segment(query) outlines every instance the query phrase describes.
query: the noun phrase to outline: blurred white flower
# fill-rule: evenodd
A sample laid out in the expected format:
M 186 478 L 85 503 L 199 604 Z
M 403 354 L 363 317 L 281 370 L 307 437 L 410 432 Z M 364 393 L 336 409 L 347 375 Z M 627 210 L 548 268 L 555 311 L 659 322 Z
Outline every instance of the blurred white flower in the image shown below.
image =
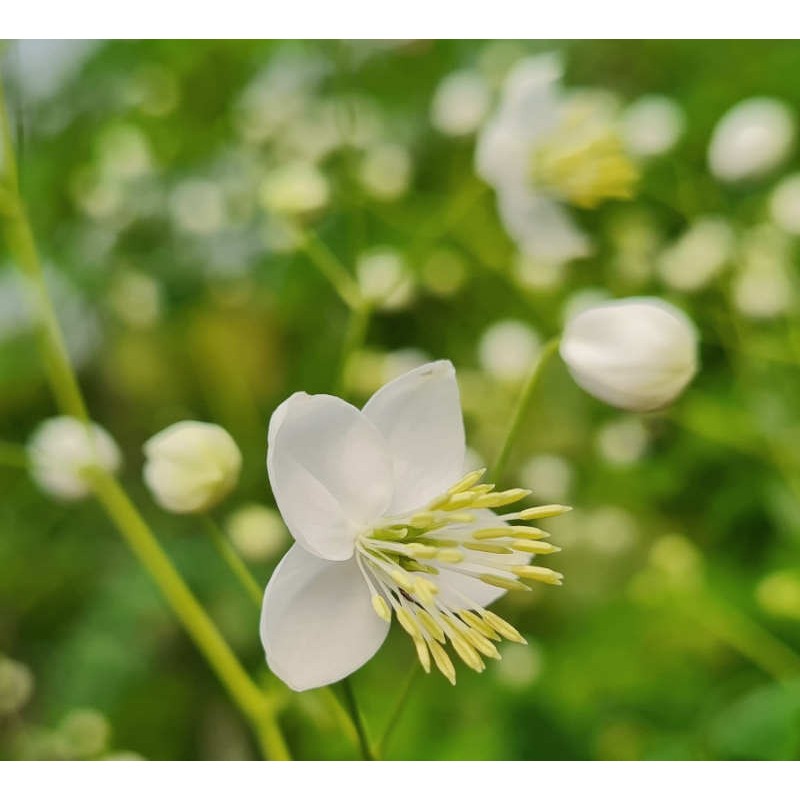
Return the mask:
M 718 122 L 713 132 L 708 153 L 709 168 L 714 176 L 723 181 L 730 182 L 760 177 L 779 165 L 789 155 L 795 139 L 795 121 L 792 112 L 783 101 L 764 97 L 756 97 L 741 101 L 726 112 Z
M 226 522 L 226 530 L 235 548 L 245 559 L 255 562 L 264 562 L 273 559 L 284 550 L 289 538 L 288 533 L 278 512 L 271 508 L 257 504 L 249 504 L 239 508 L 229 515 Z
M 658 270 L 661 278 L 671 288 L 686 292 L 694 292 L 706 287 L 713 279 L 719 275 L 733 256 L 735 241 L 734 233 L 729 222 L 723 218 L 710 216 L 694 220 L 678 239 L 663 250 L 658 259 Z
M 429 354 L 418 348 L 402 348 L 387 353 L 383 356 L 380 385 L 390 382 L 409 372 L 430 362 Z
M 639 157 L 651 157 L 666 153 L 674 147 L 685 129 L 685 116 L 679 105 L 672 99 L 666 96 L 652 94 L 640 97 L 629 105 L 623 112 L 621 122 L 622 135 L 629 151 Z
M 42 490 L 55 497 L 66 500 L 79 499 L 89 495 L 91 488 L 84 475 L 86 468 L 98 468 L 114 474 L 121 466 L 121 454 L 116 443 L 104 429 L 93 423 L 87 424 L 72 417 L 60 416 L 43 421 L 32 434 L 27 446 L 28 457 L 32 477 Z
M 626 509 L 615 506 L 601 506 L 588 514 L 584 522 L 584 541 L 595 550 L 610 555 L 615 555 L 631 547 L 638 540 L 639 530 L 635 517 Z
M 72 759 L 88 759 L 97 757 L 107 749 L 111 733 L 111 727 L 105 716 L 98 711 L 89 708 L 85 709 L 75 709 L 69 712 L 59 725 L 59 732 L 62 736 Z
M 185 232 L 201 235 L 213 234 L 221 229 L 226 221 L 225 201 L 221 185 L 214 181 L 200 178 L 191 178 L 183 181 L 174 188 L 169 197 L 169 211 L 176 226 Z
M 518 320 L 503 320 L 488 327 L 482 335 L 478 347 L 478 357 L 482 369 L 490 375 L 500 380 L 515 381 L 524 379 L 532 370 L 541 345 L 540 337 L 530 326 Z
M 524 59 L 511 70 L 505 82 L 499 108 L 481 130 L 476 147 L 476 169 L 480 176 L 496 189 L 499 214 L 510 236 L 523 253 L 540 260 L 560 263 L 588 255 L 590 248 L 588 238 L 574 223 L 562 205 L 567 203 L 591 209 L 607 199 L 631 197 L 637 175 L 636 168 L 626 154 L 616 127 L 615 104 L 607 94 L 585 91 L 568 94 L 560 87 L 561 67 L 559 59 L 551 54 Z
M 153 166 L 153 160 L 149 143 L 143 131 L 135 125 L 127 123 L 115 123 L 103 131 L 98 138 L 97 145 L 101 171 L 108 178 L 119 180 L 130 180 L 138 178 L 150 172 Z
M 613 464 L 628 465 L 636 462 L 644 455 L 649 443 L 649 434 L 642 420 L 634 416 L 628 416 L 612 420 L 602 425 L 597 434 L 596 442 L 599 453 L 605 460 Z
M 264 208 L 272 212 L 288 214 L 302 214 L 319 210 L 327 204 L 330 192 L 327 178 L 314 164 L 304 161 L 294 161 L 282 165 L 269 172 L 262 182 L 259 191 L 259 197 Z
M 359 255 L 356 265 L 356 275 L 363 298 L 385 310 L 398 310 L 407 306 L 413 297 L 414 287 L 413 277 L 401 253 L 393 248 L 379 246 Z
M 787 233 L 796 236 L 800 236 L 800 173 L 795 173 L 784 178 L 777 184 L 770 197 L 770 210 L 772 221 Z
M 574 476 L 574 471 L 569 461 L 562 456 L 547 453 L 534 456 L 524 463 L 520 471 L 523 485 L 530 487 L 535 498 L 548 502 L 563 502 L 568 500 Z
M 510 689 L 520 690 L 530 686 L 540 677 L 543 667 L 543 659 L 540 647 L 533 642 L 529 642 L 528 646 L 524 648 L 513 648 L 509 646 L 500 647 L 502 658 L 495 667 L 494 672 L 497 681 Z
M 432 125 L 442 133 L 451 136 L 462 136 L 474 133 L 480 125 L 488 111 L 491 100 L 490 88 L 480 73 L 470 70 L 459 70 L 444 77 L 437 87 L 432 101 L 430 114 Z
M 160 284 L 152 277 L 138 270 L 126 269 L 117 276 L 110 289 L 108 299 L 109 303 L 119 318 L 129 325 L 136 328 L 150 328 L 160 319 L 162 308 L 162 294 Z
M 769 319 L 788 313 L 797 303 L 791 277 L 792 261 L 791 240 L 783 232 L 769 225 L 761 225 L 750 231 L 744 236 L 741 248 L 740 262 L 731 285 L 733 303 L 742 314 L 757 319 Z
M 558 261 L 541 260 L 521 253 L 514 260 L 513 267 L 516 278 L 520 285 L 534 291 L 545 292 L 554 290 L 563 284 L 567 274 L 565 264 Z
M 34 678 L 32 672 L 25 664 L 0 655 L 0 717 L 16 713 L 28 702 L 33 692 L 34 684 Z
M 148 440 L 144 446 L 145 459 L 144 480 L 159 504 L 166 509 L 175 513 L 193 513 L 207 510 L 222 500 L 237 483 L 241 467 L 241 452 L 229 433 L 218 425 L 195 421 L 181 421 L 168 427 Z
M 260 635 L 271 671 L 297 691 L 333 683 L 352 673 L 373 656 L 386 637 L 393 613 L 411 638 L 426 672 L 433 663 L 453 683 L 456 669 L 443 646 L 448 643 L 469 667 L 482 672 L 483 657 L 500 657 L 491 639 L 523 640 L 516 630 L 485 607 L 526 578 L 556 585 L 562 577 L 549 569 L 529 566 L 530 556 L 556 550 L 538 539 L 541 533 L 519 522 L 562 513 L 564 506 L 549 506 L 498 516 L 491 510 L 524 498 L 525 490 L 496 491 L 479 483 L 483 470 L 464 474 L 465 443 L 458 388 L 452 364 L 443 360 L 417 368 L 381 388 L 361 411 L 334 396 L 296 393 L 275 410 L 269 424 L 267 465 L 271 486 L 284 520 L 296 541 L 273 574 L 265 592 Z
M 654 298 L 627 298 L 606 303 L 583 311 L 568 322 L 561 341 L 560 353 L 576 383 L 592 395 L 611 405 L 630 410 L 647 411 L 658 409 L 673 401 L 683 390 L 697 371 L 697 337 L 695 327 L 682 312 L 667 302 Z
M 359 172 L 359 179 L 362 186 L 369 195 L 377 199 L 387 201 L 396 199 L 405 194 L 409 187 L 411 176 L 412 163 L 410 154 L 406 148 L 399 145 L 387 143 L 381 143 L 369 148 L 365 153 L 361 162 Z

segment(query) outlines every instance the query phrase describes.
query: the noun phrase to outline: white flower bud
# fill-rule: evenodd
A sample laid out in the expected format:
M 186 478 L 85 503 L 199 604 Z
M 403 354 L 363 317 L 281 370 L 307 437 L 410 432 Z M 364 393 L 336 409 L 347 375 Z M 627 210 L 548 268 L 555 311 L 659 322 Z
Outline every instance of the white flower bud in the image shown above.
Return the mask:
M 226 521 L 226 530 L 235 547 L 240 554 L 249 561 L 264 562 L 276 557 L 285 551 L 290 536 L 278 512 L 260 504 L 248 504 L 237 509 Z
M 191 513 L 205 511 L 219 502 L 237 483 L 241 466 L 241 453 L 231 436 L 218 425 L 194 421 L 182 421 L 168 427 L 148 440 L 144 446 L 146 461 L 144 468 L 144 480 L 161 506 L 174 513 Z
M 757 97 L 742 101 L 726 112 L 715 127 L 708 153 L 709 166 L 712 173 L 720 180 L 730 182 L 760 177 L 773 169 L 787 157 L 793 145 L 795 136 L 795 123 L 792 113 L 783 102 L 771 98 Z
M 87 496 L 91 490 L 84 474 L 85 468 L 98 467 L 112 473 L 117 471 L 121 463 L 121 455 L 118 447 L 109 434 L 101 427 L 92 423 L 87 424 L 73 417 L 61 416 L 47 420 L 39 425 L 30 440 L 27 447 L 32 477 L 44 492 L 65 500 L 75 500 Z
M 589 393 L 613 406 L 636 411 L 648 411 L 663 407 L 675 399 L 691 380 L 697 369 L 697 333 L 688 318 L 675 307 L 656 298 L 630 298 L 610 302 L 587 309 L 568 321 L 559 350 L 574 380 Z

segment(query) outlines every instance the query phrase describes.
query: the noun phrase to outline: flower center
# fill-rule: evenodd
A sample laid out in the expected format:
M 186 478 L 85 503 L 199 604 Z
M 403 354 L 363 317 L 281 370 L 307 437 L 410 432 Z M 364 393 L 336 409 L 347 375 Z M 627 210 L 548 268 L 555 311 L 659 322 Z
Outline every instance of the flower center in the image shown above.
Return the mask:
M 493 642 L 503 638 L 524 644 L 525 640 L 513 626 L 469 598 L 459 587 L 464 584 L 458 576 L 467 576 L 499 589 L 529 591 L 526 580 L 560 585 L 563 576 L 556 571 L 528 564 L 532 556 L 558 552 L 559 548 L 543 541 L 549 535 L 538 528 L 518 523 L 554 516 L 570 509 L 562 505 L 545 505 L 499 516 L 485 512 L 520 501 L 530 493 L 522 488 L 496 492 L 493 485 L 478 483 L 486 470 L 473 471 L 423 508 L 408 515 L 384 518 L 379 526 L 361 535 L 356 541 L 356 560 L 372 594 L 372 605 L 377 615 L 389 622 L 393 613 L 412 640 L 423 668 L 429 673 L 432 661 L 451 682 L 455 684 L 455 668 L 444 647 L 449 643 L 464 663 L 480 673 L 485 667 L 482 657 L 501 658 Z
M 536 185 L 544 187 L 576 206 L 589 209 L 594 208 L 607 199 L 626 199 L 632 196 L 635 183 L 639 177 L 637 168 L 626 154 L 620 137 L 609 125 L 592 119 L 590 109 L 578 106 L 567 113 L 562 121 L 552 133 L 539 143 L 531 158 L 531 178 Z

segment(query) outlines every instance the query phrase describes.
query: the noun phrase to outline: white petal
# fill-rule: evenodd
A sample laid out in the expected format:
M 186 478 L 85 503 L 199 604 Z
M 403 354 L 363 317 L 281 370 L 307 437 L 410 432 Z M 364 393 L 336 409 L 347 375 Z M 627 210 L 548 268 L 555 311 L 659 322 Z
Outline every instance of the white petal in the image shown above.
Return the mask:
M 437 361 L 414 369 L 382 387 L 366 404 L 363 411 L 386 439 L 393 467 L 395 490 L 388 513 L 396 513 L 413 510 L 425 504 L 451 486 L 464 474 L 465 438 L 458 386 L 453 365 L 448 361 Z
M 498 211 L 505 227 L 520 249 L 527 256 L 551 264 L 559 264 L 587 256 L 591 251 L 589 240 L 560 205 L 549 197 L 526 188 L 510 187 L 498 191 Z
M 260 628 L 262 642 L 270 669 L 294 690 L 301 691 L 333 683 L 352 673 L 372 657 L 382 644 L 389 630 L 389 623 L 379 618 L 371 606 L 370 593 L 354 559 L 341 562 L 326 561 L 313 556 L 295 544 L 276 568 L 265 591 Z
M 277 504 L 290 531 L 297 541 L 313 554 L 325 559 L 344 560 L 352 556 L 355 536 L 367 527 L 386 510 L 392 495 L 392 466 L 383 438 L 376 428 L 358 409 L 333 396 L 297 393 L 277 409 L 270 424 L 270 443 L 267 462 L 270 481 Z

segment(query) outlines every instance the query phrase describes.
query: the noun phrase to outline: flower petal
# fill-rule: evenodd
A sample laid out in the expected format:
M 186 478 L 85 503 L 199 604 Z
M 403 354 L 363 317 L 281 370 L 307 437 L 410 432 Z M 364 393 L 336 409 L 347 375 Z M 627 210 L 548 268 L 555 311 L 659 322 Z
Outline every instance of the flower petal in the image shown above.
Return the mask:
M 389 623 L 378 617 L 371 605 L 370 593 L 354 559 L 338 562 L 326 561 L 311 555 L 298 545 L 294 545 L 278 565 L 265 590 L 260 627 L 261 637 L 269 667 L 276 675 L 294 690 L 301 691 L 333 683 L 352 673 L 372 657 L 382 644 L 389 630 Z
M 395 489 L 388 513 L 392 514 L 415 509 L 425 504 L 456 482 L 464 473 L 465 439 L 458 387 L 453 366 L 449 361 L 443 360 L 420 366 L 385 385 L 372 396 L 363 409 L 364 415 L 373 422 L 386 439 L 393 466 Z
M 356 408 L 336 397 L 296 393 L 277 409 L 270 424 L 267 465 L 270 481 L 276 501 L 286 524 L 295 539 L 312 554 L 331 560 L 343 560 L 352 556 L 355 536 L 386 510 L 392 495 L 392 465 L 382 436 L 371 422 Z

